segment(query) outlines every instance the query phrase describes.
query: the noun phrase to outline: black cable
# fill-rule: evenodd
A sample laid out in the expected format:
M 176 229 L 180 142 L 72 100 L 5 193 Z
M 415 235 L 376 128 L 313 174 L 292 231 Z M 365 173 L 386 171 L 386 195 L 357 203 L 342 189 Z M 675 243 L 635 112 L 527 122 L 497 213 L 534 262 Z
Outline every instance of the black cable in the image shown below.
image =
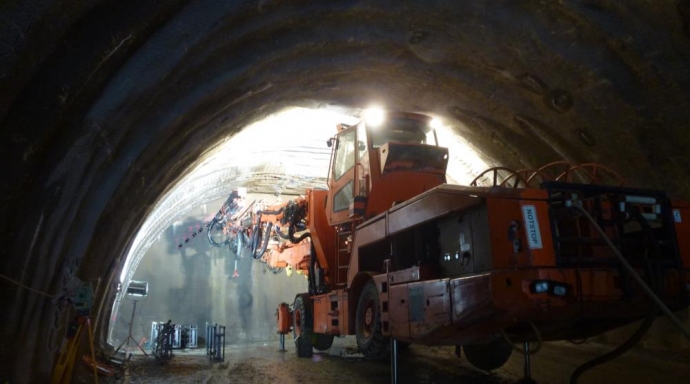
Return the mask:
M 253 246 L 252 251 L 252 255 L 254 259 L 259 259 L 265 252 L 267 248 L 268 244 L 270 240 L 270 232 L 272 227 L 272 223 L 268 222 L 265 229 L 261 227 L 261 221 L 256 226 L 254 234 Z
M 316 256 L 315 246 L 312 241 L 311 247 L 311 251 L 309 267 L 309 277 L 308 275 L 309 293 L 313 295 L 317 294 L 316 278 L 315 274 Z
M 287 234 L 282 233 L 281 229 L 278 227 L 276 227 L 275 231 L 277 235 L 281 238 L 286 240 L 290 240 L 289 233 Z
M 223 232 L 224 225 L 219 219 L 215 218 L 209 223 L 207 233 L 207 237 L 210 243 L 214 246 L 218 247 L 222 247 L 228 244 L 230 240 L 228 236 L 224 234 L 225 236 L 225 240 L 221 242 L 216 242 L 213 237 L 214 228 L 216 225 L 220 227 L 220 231 Z
M 528 321 L 528 323 L 531 327 L 535 335 L 537 340 L 537 344 L 536 348 L 527 352 L 530 355 L 536 355 L 540 350 L 543 344 L 542 340 L 541 333 L 534 323 L 532 321 Z M 525 353 L 524 348 L 518 347 L 512 341 L 507 334 L 504 329 L 499 329 L 500 332 L 506 342 L 511 345 L 516 352 L 524 355 Z
M 633 278 L 647 295 L 688 339 L 690 339 L 690 330 L 688 330 L 663 302 L 644 281 L 633 267 L 629 263 L 621 253 L 615 246 L 603 230 L 589 214 L 586 210 L 577 204 L 573 204 L 572 206 L 577 209 L 592 223 L 594 228 L 609 247 L 613 250 L 621 265 Z
M 571 376 L 570 380 L 570 384 L 576 384 L 581 375 L 585 372 L 595 367 L 618 357 L 636 345 L 649 329 L 654 321 L 655 316 L 649 316 L 644 321 L 634 334 L 627 340 L 617 348 L 603 355 L 586 362 L 578 367 Z
M 302 234 L 299 238 L 295 238 L 294 236 L 295 232 L 295 228 L 294 226 L 290 226 L 288 230 L 288 238 L 293 244 L 297 244 L 309 237 L 311 237 L 311 233 L 306 233 Z
M 574 203 L 573 207 L 580 211 L 593 225 L 595 229 L 613 251 L 624 270 L 630 274 L 638 283 L 645 292 L 659 307 L 679 328 L 686 336 L 690 337 L 687 330 L 661 301 L 654 291 L 659 291 L 659 282 L 648 257 L 645 253 L 645 258 L 646 270 L 654 289 L 649 287 L 636 272 L 623 256 L 620 251 L 611 241 L 599 225 L 589 214 L 584 208 Z M 632 336 L 617 348 L 603 355 L 593 359 L 579 366 L 571 375 L 570 384 L 576 384 L 580 376 L 585 372 L 597 366 L 612 360 L 626 352 L 638 343 L 650 328 L 653 323 L 656 316 L 652 315 L 645 319 L 641 325 Z M 638 222 L 652 244 L 652 247 L 657 257 L 661 255 L 661 250 L 657 241 L 649 225 L 639 211 L 635 211 L 632 216 Z
M 267 211 L 269 210 L 258 211 L 257 214 L 262 215 L 262 214 L 271 215 L 277 215 L 282 214 L 285 208 L 283 207 L 282 206 L 279 210 L 275 211 Z

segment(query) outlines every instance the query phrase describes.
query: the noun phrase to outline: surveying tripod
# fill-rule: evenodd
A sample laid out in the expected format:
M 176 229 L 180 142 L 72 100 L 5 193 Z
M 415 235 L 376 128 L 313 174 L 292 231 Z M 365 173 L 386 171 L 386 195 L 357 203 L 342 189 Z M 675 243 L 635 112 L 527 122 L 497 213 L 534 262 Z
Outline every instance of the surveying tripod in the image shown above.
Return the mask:
M 137 342 L 132 335 L 132 329 L 135 315 L 136 311 L 137 301 L 135 300 L 129 327 L 129 332 L 128 336 L 125 341 L 124 341 L 119 345 L 115 351 L 117 353 L 125 344 L 126 342 L 127 346 L 127 350 L 129 347 L 129 341 L 132 340 L 142 352 L 145 356 L 149 356 L 148 355 L 141 346 Z
M 55 365 L 51 378 L 51 384 L 66 384 L 71 383 L 74 364 L 78 349 L 81 332 L 85 324 L 88 331 L 89 342 L 92 362 L 96 361 L 95 355 L 94 338 L 90 318 L 87 316 L 77 316 L 76 321 L 78 325 L 77 329 L 73 336 L 69 340 L 62 350 Z M 92 364 L 94 378 L 94 382 L 98 384 L 98 379 L 97 364 Z

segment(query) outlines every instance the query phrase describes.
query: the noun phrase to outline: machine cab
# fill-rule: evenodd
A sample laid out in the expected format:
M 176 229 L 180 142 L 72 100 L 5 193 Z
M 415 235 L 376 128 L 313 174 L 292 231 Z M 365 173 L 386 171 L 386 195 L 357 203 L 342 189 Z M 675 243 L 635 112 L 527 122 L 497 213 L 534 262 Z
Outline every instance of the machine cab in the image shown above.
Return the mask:
M 329 192 L 326 207 L 329 224 L 336 225 L 373 216 L 386 210 L 394 204 L 408 199 L 445 182 L 445 175 L 448 159 L 448 150 L 438 146 L 436 135 L 429 116 L 411 113 L 389 112 L 370 110 L 365 114 L 365 118 L 354 126 L 338 125 L 339 132 L 329 141 L 332 149 L 331 161 L 328 179 Z

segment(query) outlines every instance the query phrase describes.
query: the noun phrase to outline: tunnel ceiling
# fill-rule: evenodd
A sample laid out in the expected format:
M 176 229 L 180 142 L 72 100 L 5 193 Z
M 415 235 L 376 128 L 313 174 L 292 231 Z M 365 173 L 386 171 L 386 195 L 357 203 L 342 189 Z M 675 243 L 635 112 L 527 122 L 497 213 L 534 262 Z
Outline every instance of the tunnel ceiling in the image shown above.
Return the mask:
M 555 160 L 604 163 L 620 173 L 629 184 L 664 189 L 681 196 L 690 196 L 689 159 L 690 1 L 641 1 L 347 1 L 59 1 L 4 1 L 0 7 L 0 120 L 3 136 L 0 152 L 4 173 L 0 183 L 3 253 L 2 274 L 43 292 L 60 294 L 64 267 L 78 264 L 81 280 L 99 281 L 99 304 L 110 277 L 118 275 L 122 257 L 147 214 L 173 183 L 200 162 L 205 152 L 247 125 L 287 106 L 357 108 L 376 102 L 396 109 L 424 112 L 443 117 L 447 124 L 472 144 L 486 161 L 518 169 L 536 167 Z M 7 332 L 19 334 L 47 327 L 52 308 L 45 298 L 31 292 L 3 286 Z M 32 361 L 46 369 L 37 354 L 12 354 L 2 345 L 2 360 L 24 371 Z

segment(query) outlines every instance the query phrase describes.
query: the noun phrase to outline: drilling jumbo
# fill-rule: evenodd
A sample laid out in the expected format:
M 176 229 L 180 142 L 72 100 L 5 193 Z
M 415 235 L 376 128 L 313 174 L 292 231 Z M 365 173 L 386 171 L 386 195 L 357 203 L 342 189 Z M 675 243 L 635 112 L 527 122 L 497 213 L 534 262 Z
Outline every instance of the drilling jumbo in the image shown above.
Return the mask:
M 392 338 L 400 345 L 454 346 L 471 364 L 486 371 L 498 368 L 508 360 L 516 343 L 529 350 L 529 343 L 551 340 L 581 340 L 630 323 L 687 307 L 690 302 L 690 203 L 670 198 L 662 191 L 624 187 L 621 179 L 611 170 L 598 164 L 573 165 L 560 161 L 536 170 L 512 171 L 505 168 L 491 168 L 468 186 L 446 184 L 448 150 L 438 145 L 432 118 L 422 114 L 374 111 L 355 125 L 338 124 L 337 133 L 328 141 L 331 151 L 327 190 L 311 189 L 302 197 L 272 207 L 246 207 L 243 211 L 223 209 L 210 225 L 250 248 L 253 257 L 266 263 L 274 272 L 281 268 L 308 276 L 308 291 L 297 295 L 292 304 L 282 303 L 277 310 L 279 334 L 293 333 L 298 357 L 311 356 L 313 349 L 329 350 L 335 336 L 354 335 L 359 348 L 366 358 L 377 359 L 390 356 Z

